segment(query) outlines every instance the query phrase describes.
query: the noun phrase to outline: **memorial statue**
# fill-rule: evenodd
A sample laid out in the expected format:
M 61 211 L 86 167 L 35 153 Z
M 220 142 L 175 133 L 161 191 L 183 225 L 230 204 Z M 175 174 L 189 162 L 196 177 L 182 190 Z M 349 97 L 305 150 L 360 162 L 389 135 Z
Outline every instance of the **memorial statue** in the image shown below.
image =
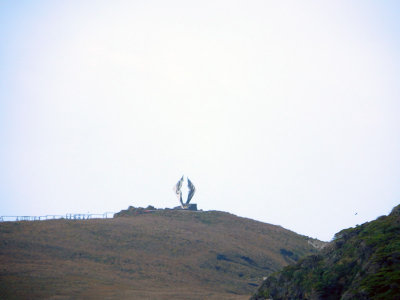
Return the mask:
M 188 196 L 186 201 L 184 204 L 182 197 L 182 192 L 181 188 L 184 181 L 184 176 L 181 177 L 181 178 L 174 187 L 173 189 L 181 204 L 181 208 L 184 209 L 197 210 L 197 205 L 195 204 L 189 204 L 194 195 L 195 191 L 196 191 L 195 187 L 188 177 L 187 180 L 188 192 Z

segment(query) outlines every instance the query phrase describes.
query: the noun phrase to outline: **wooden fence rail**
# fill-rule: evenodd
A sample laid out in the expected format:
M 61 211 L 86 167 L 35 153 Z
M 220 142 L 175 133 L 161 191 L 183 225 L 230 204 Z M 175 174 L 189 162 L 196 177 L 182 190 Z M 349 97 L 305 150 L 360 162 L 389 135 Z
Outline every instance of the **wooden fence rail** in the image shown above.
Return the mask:
M 55 215 L 33 216 L 0 216 L 0 222 L 15 221 L 41 221 L 45 220 L 62 219 L 79 220 L 98 219 L 102 219 L 113 218 L 113 217 L 115 213 L 113 212 L 106 212 L 102 214 L 81 214 L 69 213 L 65 215 Z

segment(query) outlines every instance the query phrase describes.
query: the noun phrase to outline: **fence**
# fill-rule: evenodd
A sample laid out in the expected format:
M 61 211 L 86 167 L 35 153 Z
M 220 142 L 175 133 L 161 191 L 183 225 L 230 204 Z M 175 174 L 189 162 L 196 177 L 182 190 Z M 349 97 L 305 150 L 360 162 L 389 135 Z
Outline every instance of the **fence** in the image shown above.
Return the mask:
M 34 216 L 0 216 L 0 222 L 13 221 L 41 221 L 45 220 L 62 219 L 79 220 L 98 219 L 102 219 L 113 218 L 113 217 L 115 213 L 113 212 L 106 212 L 102 214 L 75 214 L 69 213 L 65 215 L 56 215 Z

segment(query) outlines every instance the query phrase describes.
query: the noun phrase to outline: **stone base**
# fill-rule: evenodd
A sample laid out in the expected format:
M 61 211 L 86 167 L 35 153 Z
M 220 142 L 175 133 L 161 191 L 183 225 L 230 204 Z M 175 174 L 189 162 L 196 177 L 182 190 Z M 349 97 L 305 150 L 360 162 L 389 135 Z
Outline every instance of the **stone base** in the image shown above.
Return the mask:
M 174 207 L 173 209 L 176 210 L 188 210 L 195 211 L 199 210 L 197 208 L 197 204 L 190 204 L 187 206 L 182 208 L 181 206 Z
M 189 204 L 187 208 L 186 209 L 194 211 L 197 211 L 197 204 Z

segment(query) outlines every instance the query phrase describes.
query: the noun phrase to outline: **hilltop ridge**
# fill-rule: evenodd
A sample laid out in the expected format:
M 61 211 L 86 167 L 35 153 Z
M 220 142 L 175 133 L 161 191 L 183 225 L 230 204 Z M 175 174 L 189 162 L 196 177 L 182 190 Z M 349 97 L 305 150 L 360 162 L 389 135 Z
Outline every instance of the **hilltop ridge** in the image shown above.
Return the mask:
M 127 215 L 119 212 L 113 219 L 72 220 L 57 220 L 26 222 L 8 222 L 0 223 L 0 280 L 0 298 L 43 298 L 54 297 L 96 299 L 100 298 L 127 299 L 247 299 L 265 276 L 307 255 L 318 251 L 309 241 L 317 241 L 277 226 L 239 217 L 225 212 L 207 211 L 158 210 L 154 209 L 146 213 Z

